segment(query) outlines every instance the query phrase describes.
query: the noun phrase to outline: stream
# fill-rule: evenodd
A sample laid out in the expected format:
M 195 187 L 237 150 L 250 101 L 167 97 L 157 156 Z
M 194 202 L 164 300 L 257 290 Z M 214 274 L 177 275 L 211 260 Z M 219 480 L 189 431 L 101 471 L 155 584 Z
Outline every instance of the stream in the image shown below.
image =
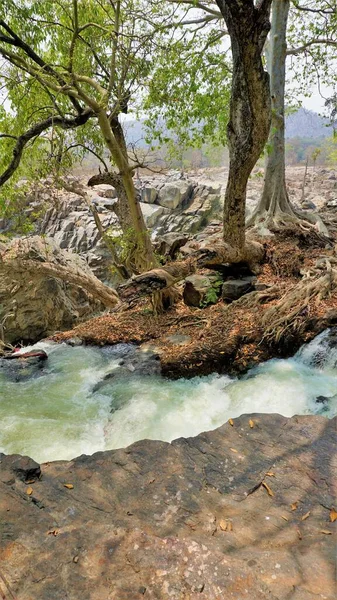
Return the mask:
M 329 418 L 337 414 L 337 347 L 329 345 L 329 331 L 325 331 L 296 353 L 294 357 L 286 360 L 274 359 L 261 364 L 239 379 L 217 374 L 173 381 L 165 379 L 158 374 L 142 374 L 132 366 L 129 370 L 122 366 L 130 355 L 141 352 L 130 345 L 120 344 L 114 347 L 98 348 L 41 342 L 23 350 L 42 349 L 48 353 L 48 359 L 34 375 L 14 381 L 4 369 L 0 369 L 0 452 L 27 454 L 39 462 L 73 458 L 81 454 L 123 447 L 143 438 L 169 441 L 182 436 L 193 436 L 203 431 L 214 429 L 228 420 L 245 413 L 279 413 L 288 417 L 298 414 L 321 414 Z

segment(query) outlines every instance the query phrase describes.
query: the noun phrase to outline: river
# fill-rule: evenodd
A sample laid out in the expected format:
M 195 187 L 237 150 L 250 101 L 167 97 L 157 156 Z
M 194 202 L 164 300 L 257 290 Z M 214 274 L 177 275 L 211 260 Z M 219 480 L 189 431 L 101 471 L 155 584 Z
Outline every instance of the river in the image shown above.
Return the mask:
M 171 381 L 156 375 L 143 376 L 123 373 L 119 375 L 121 357 L 128 353 L 129 348 L 124 345 L 102 349 L 82 346 L 73 348 L 65 344 L 60 345 L 42 342 L 26 349 L 44 349 L 50 357 L 36 377 L 16 382 L 12 380 L 0 368 L 0 452 L 29 455 L 39 462 L 72 458 L 81 454 L 91 454 L 97 451 L 123 447 L 143 438 L 169 441 L 182 436 L 193 436 L 203 431 L 216 428 L 229 419 L 245 413 L 279 413 L 285 416 L 297 414 L 321 414 L 332 418 L 337 412 L 337 348 L 331 348 L 328 342 L 329 333 L 327 330 L 305 346 L 292 358 L 285 360 L 276 359 L 265 362 L 238 379 L 216 374 L 204 377 Z M 96 384 L 115 369 L 117 375 L 99 390 Z

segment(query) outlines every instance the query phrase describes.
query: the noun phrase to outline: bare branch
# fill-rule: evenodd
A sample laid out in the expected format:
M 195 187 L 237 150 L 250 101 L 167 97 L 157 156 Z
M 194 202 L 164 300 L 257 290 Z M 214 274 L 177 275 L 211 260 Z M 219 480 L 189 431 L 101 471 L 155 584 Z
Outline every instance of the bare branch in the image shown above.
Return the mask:
M 321 44 L 330 46 L 337 47 L 337 42 L 336 40 L 321 38 L 315 38 L 300 46 L 296 48 L 291 48 L 287 49 L 286 54 L 289 55 L 296 55 L 304 51 L 308 48 L 314 45 L 319 45 Z

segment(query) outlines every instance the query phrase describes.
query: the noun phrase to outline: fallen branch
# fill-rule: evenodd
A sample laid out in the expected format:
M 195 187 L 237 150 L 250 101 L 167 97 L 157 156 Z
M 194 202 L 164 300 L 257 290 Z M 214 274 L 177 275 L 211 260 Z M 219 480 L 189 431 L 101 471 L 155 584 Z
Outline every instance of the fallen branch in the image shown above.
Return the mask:
M 262 245 L 256 242 L 248 242 L 243 250 L 237 250 L 224 243 L 218 236 L 212 236 L 197 250 L 191 254 L 187 260 L 183 262 L 170 263 L 162 267 L 153 269 L 132 278 L 127 282 L 118 287 L 118 292 L 121 299 L 129 303 L 134 302 L 137 298 L 150 295 L 161 290 L 167 289 L 186 278 L 190 274 L 194 273 L 197 268 L 207 268 L 212 269 L 217 266 L 229 263 L 237 263 L 246 262 L 252 266 L 261 262 L 264 256 L 264 249 Z

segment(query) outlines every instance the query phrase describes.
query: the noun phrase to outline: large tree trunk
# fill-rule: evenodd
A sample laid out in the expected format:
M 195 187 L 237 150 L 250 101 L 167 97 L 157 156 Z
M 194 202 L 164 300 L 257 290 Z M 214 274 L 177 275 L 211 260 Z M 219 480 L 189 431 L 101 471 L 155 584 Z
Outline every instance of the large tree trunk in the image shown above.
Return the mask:
M 118 170 L 118 177 L 115 182 L 119 196 L 118 214 L 125 239 L 125 245 L 130 247 L 128 249 L 128 262 L 134 273 L 140 273 L 157 265 L 150 238 L 137 197 L 133 179 L 133 170 L 129 164 L 127 150 L 123 131 L 117 117 L 115 117 L 109 120 L 103 108 L 98 115 L 98 121 L 106 143 L 111 155 L 112 159 Z
M 136 275 L 158 267 L 159 263 L 154 253 L 150 238 L 137 197 L 133 179 L 134 170 L 130 167 L 124 133 L 117 117 L 108 118 L 103 108 L 98 115 L 98 121 L 106 143 L 114 163 L 117 167 L 118 173 L 115 177 L 115 185 L 119 197 L 117 213 L 123 231 L 126 250 L 126 268 Z M 152 293 L 152 303 L 155 314 L 161 312 L 175 302 L 177 298 L 177 291 L 172 287 L 164 291 L 156 291 Z M 90 183 L 93 185 L 93 178 Z
M 285 175 L 285 87 L 286 67 L 287 45 L 286 41 L 288 17 L 290 4 L 290 0 L 274 0 L 272 7 L 272 20 L 270 40 L 268 51 L 268 67 L 270 74 L 270 86 L 272 106 L 272 112 L 271 127 L 269 137 L 269 152 L 266 160 L 264 185 L 261 197 L 257 207 L 247 222 L 247 226 L 263 224 L 261 225 L 272 230 L 281 226 L 288 226 L 303 219 L 317 225 L 317 229 L 323 233 L 327 233 L 326 228 L 318 217 L 298 211 L 291 205 L 288 194 Z
M 219 8 L 225 19 L 231 39 L 233 62 L 233 72 L 230 111 L 230 120 L 228 126 L 228 138 L 230 162 L 224 209 L 224 241 L 238 250 L 243 251 L 245 244 L 245 221 L 246 189 L 249 176 L 264 148 L 270 128 L 271 110 L 268 74 L 264 70 L 261 53 L 270 27 L 269 20 L 271 0 L 261 0 L 255 8 L 253 0 L 216 0 Z

